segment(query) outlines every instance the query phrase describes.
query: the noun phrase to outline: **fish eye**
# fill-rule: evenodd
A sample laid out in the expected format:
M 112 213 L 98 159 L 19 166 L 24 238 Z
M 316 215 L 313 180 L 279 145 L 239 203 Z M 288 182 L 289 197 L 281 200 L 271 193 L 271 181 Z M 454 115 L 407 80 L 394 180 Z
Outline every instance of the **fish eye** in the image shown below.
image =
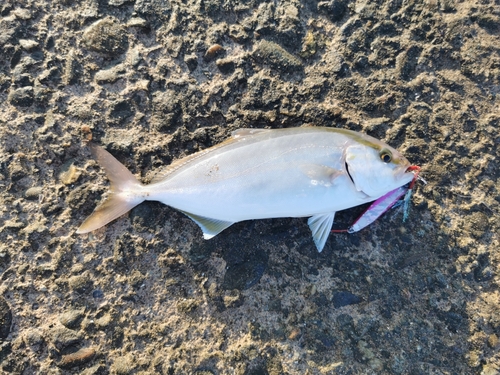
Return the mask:
M 384 163 L 388 163 L 391 162 L 392 158 L 392 154 L 389 150 L 385 149 L 383 149 L 379 154 L 380 158 Z

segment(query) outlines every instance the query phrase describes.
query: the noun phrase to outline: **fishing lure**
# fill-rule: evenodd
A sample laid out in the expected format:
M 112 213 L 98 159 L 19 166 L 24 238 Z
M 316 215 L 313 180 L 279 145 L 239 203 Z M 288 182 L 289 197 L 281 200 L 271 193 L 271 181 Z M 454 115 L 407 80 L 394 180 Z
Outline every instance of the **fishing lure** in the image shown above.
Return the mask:
M 421 168 L 418 166 L 410 166 L 407 170 L 407 172 L 414 172 L 414 177 L 410 183 L 392 190 L 373 202 L 355 221 L 348 229 L 332 230 L 331 233 L 354 233 L 361 230 L 375 221 L 386 212 L 395 206 L 399 203 L 400 198 L 404 196 L 403 201 L 403 223 L 407 220 L 409 213 L 409 204 L 414 186 L 417 180 L 421 180 L 426 185 L 426 181 L 418 176 Z

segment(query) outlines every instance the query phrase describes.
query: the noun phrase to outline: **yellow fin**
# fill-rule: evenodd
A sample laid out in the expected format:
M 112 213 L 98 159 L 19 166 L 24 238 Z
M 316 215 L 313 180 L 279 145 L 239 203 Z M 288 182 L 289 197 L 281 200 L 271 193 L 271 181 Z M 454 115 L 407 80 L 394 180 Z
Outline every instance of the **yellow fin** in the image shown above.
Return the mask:
M 75 233 L 82 234 L 87 233 L 97 229 L 105 225 L 126 213 L 138 204 L 142 202 L 132 201 L 127 201 L 123 195 L 115 194 L 111 193 L 102 204 L 99 205 L 94 211 L 81 225 Z
M 314 241 L 319 253 L 323 250 L 327 239 L 330 233 L 333 223 L 335 215 L 335 211 L 331 213 L 314 215 L 308 219 L 308 224 L 312 232 Z
M 107 151 L 103 148 L 93 144 L 89 145 L 92 154 L 99 164 L 105 171 L 110 183 L 110 192 L 124 191 L 130 188 L 140 186 L 141 184 L 133 174 L 121 163 Z
M 208 240 L 208 239 L 212 238 L 225 229 L 235 223 L 233 222 L 229 222 L 221 220 L 209 218 L 190 213 L 183 211 L 181 211 L 195 222 L 202 230 L 204 239 Z
M 104 202 L 97 207 L 94 211 L 82 224 L 76 232 L 80 234 L 87 233 L 103 226 L 127 212 L 146 199 L 140 193 L 142 185 L 130 171 L 108 152 L 101 147 L 94 145 L 90 145 L 91 152 L 101 166 L 105 171 L 110 182 L 110 193 Z

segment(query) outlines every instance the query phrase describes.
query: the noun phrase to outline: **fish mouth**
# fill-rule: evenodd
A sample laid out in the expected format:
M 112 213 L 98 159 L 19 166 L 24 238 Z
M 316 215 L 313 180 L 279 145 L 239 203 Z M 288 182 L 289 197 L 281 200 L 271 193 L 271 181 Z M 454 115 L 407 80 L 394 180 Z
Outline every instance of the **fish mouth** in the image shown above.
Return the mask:
M 394 171 L 394 175 L 395 181 L 399 181 L 400 186 L 407 185 L 413 187 L 417 179 L 419 179 L 418 175 L 421 167 L 414 165 L 410 165 L 409 163 L 406 165 L 402 165 L 397 167 Z
M 411 165 L 406 169 L 405 173 L 413 173 L 413 177 L 410 183 L 409 188 L 410 189 L 412 189 L 415 184 L 417 180 L 421 179 L 422 181 L 426 181 L 419 177 L 419 172 L 420 174 L 421 167 L 415 165 Z
M 421 168 L 421 167 L 414 165 L 410 165 L 406 170 L 406 172 L 413 172 L 415 171 L 417 175 L 420 172 Z

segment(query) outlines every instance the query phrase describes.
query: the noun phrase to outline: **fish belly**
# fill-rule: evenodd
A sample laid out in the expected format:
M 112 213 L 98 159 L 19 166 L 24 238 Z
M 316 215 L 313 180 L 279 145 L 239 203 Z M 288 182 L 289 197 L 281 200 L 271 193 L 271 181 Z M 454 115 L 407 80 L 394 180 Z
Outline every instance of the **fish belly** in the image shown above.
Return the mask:
M 233 222 L 252 219 L 283 217 L 304 217 L 322 213 L 334 212 L 377 199 L 357 191 L 345 170 L 343 152 L 351 140 L 339 134 L 299 134 L 268 138 L 263 134 L 256 142 L 255 137 L 241 140 L 230 145 L 207 153 L 202 157 L 189 162 L 161 181 L 148 187 L 149 198 L 186 212 L 216 219 Z

